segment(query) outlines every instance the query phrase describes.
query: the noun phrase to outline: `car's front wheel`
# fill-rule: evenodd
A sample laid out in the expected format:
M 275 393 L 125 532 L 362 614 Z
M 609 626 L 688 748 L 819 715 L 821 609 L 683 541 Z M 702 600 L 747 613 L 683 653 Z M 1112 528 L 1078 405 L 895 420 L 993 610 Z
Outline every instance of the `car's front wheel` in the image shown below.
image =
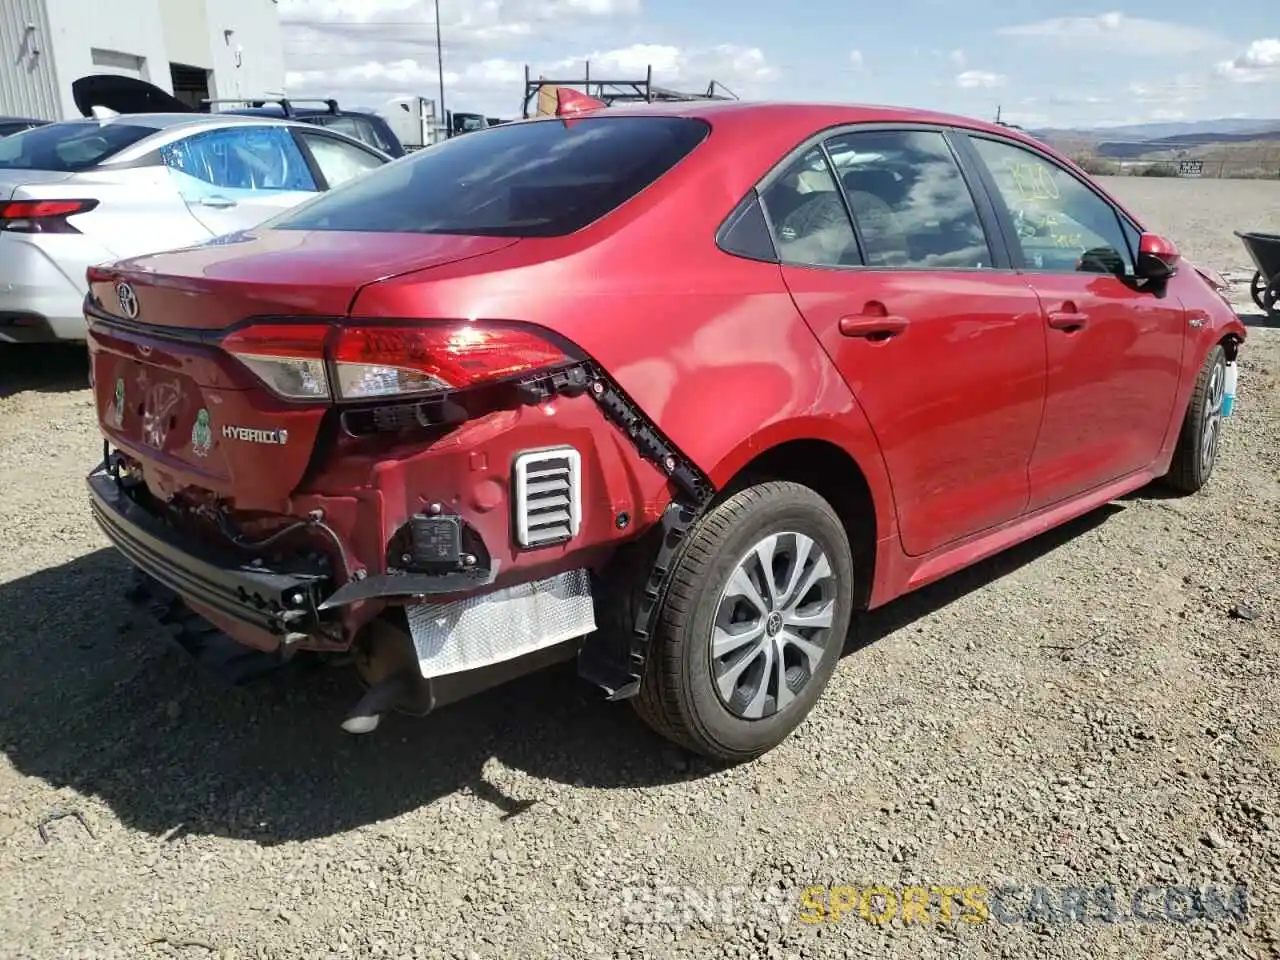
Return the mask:
M 740 761 L 759 756 L 783 741 L 810 711 L 826 685 L 840 657 L 851 617 L 853 569 L 849 539 L 834 509 L 813 490 L 792 482 L 768 481 L 740 490 L 711 509 L 692 531 L 674 567 L 670 587 L 650 644 L 648 670 L 634 703 L 641 717 L 661 734 L 698 753 L 722 761 Z
M 1203 362 L 1186 412 L 1169 471 L 1164 478 L 1166 484 L 1179 493 L 1190 494 L 1199 491 L 1208 481 L 1216 464 L 1220 443 L 1227 372 L 1225 351 L 1220 344 L 1216 344 Z

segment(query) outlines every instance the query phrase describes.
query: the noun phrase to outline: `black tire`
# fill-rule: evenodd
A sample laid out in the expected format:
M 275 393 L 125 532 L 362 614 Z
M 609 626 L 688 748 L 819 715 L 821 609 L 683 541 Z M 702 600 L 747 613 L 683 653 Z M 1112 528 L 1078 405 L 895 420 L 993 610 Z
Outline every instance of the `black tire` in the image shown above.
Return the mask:
M 674 564 L 671 583 L 651 641 L 645 676 L 633 704 L 641 718 L 661 735 L 694 752 L 718 761 L 733 763 L 758 757 L 786 739 L 812 708 L 828 682 L 842 652 L 852 612 L 853 568 L 849 541 L 841 521 L 830 505 L 810 488 L 792 482 L 768 481 L 741 489 L 713 507 L 690 532 Z M 774 534 L 798 533 L 815 541 L 827 558 L 834 577 L 824 582 L 833 615 L 815 669 L 795 665 L 785 673 L 789 692 L 793 681 L 802 685 L 783 709 L 759 719 L 749 719 L 729 710 L 717 689 L 711 662 L 712 631 L 723 591 L 742 560 L 756 544 Z M 795 539 L 784 536 L 781 542 L 795 544 Z
M 1252 279 L 1250 291 L 1252 299 L 1260 310 L 1267 313 L 1267 308 L 1264 298 L 1268 285 L 1260 271 L 1256 271 Z
M 1219 398 L 1217 405 L 1219 412 L 1221 404 L 1219 384 L 1226 381 L 1226 358 L 1222 344 L 1215 344 L 1206 357 L 1198 374 L 1195 386 L 1188 405 L 1169 471 L 1164 478 L 1166 485 L 1179 493 L 1187 495 L 1198 492 L 1208 481 L 1216 464 L 1221 432 L 1222 420 L 1219 415 L 1212 433 L 1206 429 L 1207 422 L 1214 414 L 1211 398 L 1216 394 Z

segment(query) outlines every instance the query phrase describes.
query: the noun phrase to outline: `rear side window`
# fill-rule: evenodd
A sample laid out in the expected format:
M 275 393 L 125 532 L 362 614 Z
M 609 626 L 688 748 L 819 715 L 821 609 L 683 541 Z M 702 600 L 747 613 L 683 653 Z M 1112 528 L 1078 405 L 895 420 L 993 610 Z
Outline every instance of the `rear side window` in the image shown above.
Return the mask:
M 372 153 L 357 146 L 317 132 L 299 131 L 299 136 L 307 145 L 328 186 L 332 188 L 354 177 L 382 166 L 385 161 Z
M 846 206 L 822 151 L 815 147 L 795 161 L 774 180 L 763 193 L 763 204 L 774 235 L 779 256 L 784 263 L 808 266 L 852 266 L 861 263 L 857 244 Z
M 109 122 L 76 121 L 40 126 L 0 139 L 0 169 L 27 169 L 66 172 L 82 171 L 101 163 L 133 144 L 155 133 L 155 128 Z
M 445 141 L 370 173 L 270 222 L 275 229 L 293 229 L 452 234 L 546 238 L 571 233 L 602 217 L 661 177 L 705 138 L 710 128 L 700 119 L 666 117 L 594 117 L 568 121 L 551 120 L 505 125 Z

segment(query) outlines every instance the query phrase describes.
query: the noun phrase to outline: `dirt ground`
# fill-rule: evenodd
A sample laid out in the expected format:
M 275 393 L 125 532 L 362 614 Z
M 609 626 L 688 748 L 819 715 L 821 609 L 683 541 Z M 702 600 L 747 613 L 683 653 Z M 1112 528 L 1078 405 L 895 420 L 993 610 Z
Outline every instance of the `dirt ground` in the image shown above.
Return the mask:
M 866 617 L 820 706 L 792 739 L 756 764 L 716 772 L 665 747 L 622 706 L 606 705 L 565 670 L 524 680 L 419 721 L 394 718 L 370 738 L 348 738 L 337 725 L 355 695 L 354 681 L 334 674 L 283 689 L 233 690 L 198 672 L 152 621 L 131 618 L 121 597 L 126 568 L 89 520 L 81 478 L 101 452 L 78 351 L 0 351 L 0 461 L 8 471 L 0 508 L 0 937 L 5 958 L 645 957 L 1252 958 L 1280 955 L 1280 710 L 1275 693 L 1280 637 L 1280 331 L 1241 296 L 1251 338 L 1243 354 L 1238 412 L 1227 423 L 1221 462 L 1208 490 L 1186 500 L 1147 490 Z M 1280 229 L 1280 182 L 1111 180 L 1116 193 L 1193 257 L 1247 281 L 1247 259 L 1232 229 Z M 858 890 L 916 885 L 965 888 L 989 906 L 986 922 L 944 918 L 935 904 L 929 923 L 873 922 L 885 903 L 870 897 L 862 917 Z M 1147 915 L 1111 923 L 1069 912 L 1070 889 L 1112 887 L 1122 916 L 1145 886 Z M 1190 888 L 1207 885 L 1226 896 L 1246 884 L 1236 921 L 1187 920 Z M 855 906 L 838 921 L 813 922 L 813 885 L 853 887 L 836 895 Z M 37 831 L 43 817 L 75 810 L 86 824 L 67 817 Z

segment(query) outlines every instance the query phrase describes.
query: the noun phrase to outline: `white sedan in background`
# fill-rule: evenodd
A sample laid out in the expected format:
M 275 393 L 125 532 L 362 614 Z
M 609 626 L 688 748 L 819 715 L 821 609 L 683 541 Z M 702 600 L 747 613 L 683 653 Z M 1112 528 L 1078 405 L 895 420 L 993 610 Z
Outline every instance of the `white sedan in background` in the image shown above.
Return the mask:
M 0 139 L 0 343 L 85 341 L 83 310 L 86 270 L 90 265 L 192 245 L 252 226 L 350 178 L 389 162 L 391 158 L 363 143 L 322 127 L 279 119 L 222 114 L 160 114 L 156 112 L 51 123 Z

